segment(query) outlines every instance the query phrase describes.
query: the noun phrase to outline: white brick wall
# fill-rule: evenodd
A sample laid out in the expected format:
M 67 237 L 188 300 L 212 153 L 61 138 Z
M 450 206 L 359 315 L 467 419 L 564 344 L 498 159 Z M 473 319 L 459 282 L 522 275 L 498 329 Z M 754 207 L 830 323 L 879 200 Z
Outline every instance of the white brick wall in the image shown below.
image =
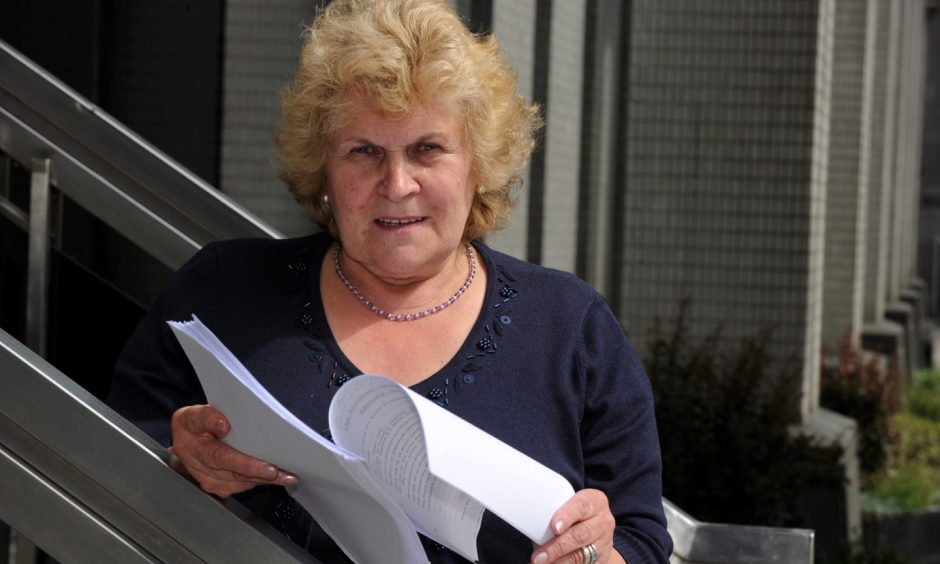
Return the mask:
M 866 242 L 861 229 L 867 216 L 867 154 L 863 149 L 863 132 L 866 56 L 870 51 L 866 48 L 869 6 L 873 0 L 839 0 L 836 6 L 830 151 L 828 187 L 826 204 L 825 273 L 822 343 L 832 352 L 836 352 L 847 331 L 856 344 L 862 321 L 862 297 L 864 293 L 864 278 L 861 274 Z
M 809 255 L 810 260 L 806 320 L 806 337 L 804 343 L 802 412 L 805 417 L 819 406 L 819 383 L 824 271 L 826 228 L 826 205 L 830 151 L 833 58 L 836 0 L 820 0 L 818 7 L 818 16 L 814 113 L 813 160 L 811 180 Z
M 536 0 L 493 0 L 493 30 L 500 42 L 504 54 L 517 71 L 520 94 L 531 104 L 534 67 Z M 528 208 L 529 174 L 528 169 L 523 174 L 523 183 L 521 188 L 516 191 L 516 205 L 512 223 L 504 230 L 492 233 L 487 236 L 487 242 L 495 248 L 519 258 L 525 258 L 528 238 Z
M 582 78 L 584 31 L 584 0 L 554 0 L 551 25 L 551 41 L 545 141 L 544 210 L 543 217 L 542 264 L 567 271 L 575 271 L 575 261 L 581 136 Z
M 619 134 L 626 125 L 618 114 L 622 93 L 626 93 L 626 82 L 621 83 L 621 52 L 623 37 L 621 31 L 624 6 L 620 0 L 599 0 L 594 2 L 595 20 L 592 28 L 585 28 L 592 54 L 592 83 L 589 93 L 591 97 L 587 131 L 582 131 L 581 177 L 586 186 L 581 187 L 581 212 L 578 218 L 579 228 L 586 238 L 583 245 L 586 256 L 582 257 L 585 279 L 602 293 L 609 294 L 613 289 L 609 287 L 611 271 L 618 268 L 618 251 L 612 248 L 613 203 L 617 192 L 624 188 L 620 171 L 623 159 L 617 147 Z
M 864 318 L 866 322 L 876 323 L 883 320 L 885 302 L 888 295 L 889 235 L 891 206 L 894 196 L 893 172 L 894 168 L 895 119 L 897 69 L 895 64 L 899 31 L 899 3 L 882 1 L 878 3 L 876 29 L 872 117 L 871 126 L 871 151 L 869 196 Z
M 893 221 L 893 247 L 889 298 L 896 298 L 909 284 L 916 271 L 914 252 L 916 248 L 920 185 L 920 169 L 921 125 L 923 121 L 924 63 L 922 52 L 925 41 L 924 0 L 909 0 L 901 5 L 902 21 L 901 25 L 899 57 L 898 129 L 895 182 L 898 193 Z
M 693 339 L 724 323 L 724 341 L 733 342 L 774 325 L 777 358 L 796 357 L 806 381 L 804 409 L 814 402 L 819 340 L 834 346 L 846 328 L 882 318 L 892 268 L 894 290 L 902 288 L 912 274 L 919 156 L 923 61 L 923 0 L 909 0 L 903 31 L 899 1 L 855 0 L 833 0 L 633 0 L 632 5 L 613 0 L 596 0 L 597 17 L 592 29 L 585 29 L 586 0 L 493 0 L 492 27 L 518 73 L 520 93 L 531 102 L 536 84 L 543 84 L 547 108 L 542 178 L 542 215 L 530 225 L 530 170 L 511 226 L 486 238 L 496 248 L 524 258 L 539 228 L 541 263 L 581 274 L 615 301 L 625 327 L 640 349 L 655 318 L 672 319 L 682 298 L 692 299 Z M 294 71 L 301 25 L 313 16 L 312 4 L 292 0 L 231 0 L 226 11 L 226 49 L 221 188 L 287 233 L 306 233 L 313 227 L 277 179 L 271 148 L 278 113 L 277 92 Z M 630 7 L 629 75 L 620 77 L 621 10 Z M 544 29 L 536 29 L 538 7 L 552 9 Z M 548 35 L 548 56 L 535 50 L 544 38 Z M 614 152 L 621 133 L 627 142 L 621 155 Z M 613 235 L 622 237 L 625 248 L 611 248 Z M 585 59 L 585 40 L 596 53 Z
M 625 214 L 626 244 L 623 255 L 622 320 L 635 342 L 641 345 L 656 318 L 672 319 L 682 299 L 692 299 L 690 338 L 700 339 L 722 324 L 724 341 L 731 343 L 774 325 L 774 357 L 796 359 L 810 388 L 816 380 L 821 287 L 823 204 L 826 170 L 832 1 L 635 0 L 633 4 L 630 87 L 627 194 Z
M 276 126 L 280 118 L 279 91 L 291 78 L 296 68 L 301 42 L 302 26 L 314 17 L 316 2 L 300 0 L 268 0 L 263 3 L 255 0 L 228 0 L 225 12 L 225 51 L 224 55 L 222 136 L 220 188 L 251 211 L 287 235 L 298 235 L 312 232 L 317 228 L 277 178 L 278 168 L 273 149 Z

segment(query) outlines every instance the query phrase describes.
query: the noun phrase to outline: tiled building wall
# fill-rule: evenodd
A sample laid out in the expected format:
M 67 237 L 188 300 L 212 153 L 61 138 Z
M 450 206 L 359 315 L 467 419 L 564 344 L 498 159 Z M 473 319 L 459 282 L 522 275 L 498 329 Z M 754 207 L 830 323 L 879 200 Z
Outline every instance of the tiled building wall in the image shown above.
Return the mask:
M 864 318 L 867 323 L 878 323 L 883 319 L 887 290 L 888 238 L 889 216 L 893 194 L 893 181 L 894 115 L 891 109 L 895 104 L 896 65 L 892 63 L 897 49 L 898 27 L 897 2 L 879 1 L 877 7 L 878 13 L 875 23 L 872 108 L 870 128 L 871 133 L 870 156 L 868 222 L 866 249 L 866 266 Z
M 830 151 L 828 189 L 826 199 L 826 223 L 822 343 L 830 351 L 836 351 L 842 339 L 848 333 L 853 343 L 857 341 L 862 322 L 862 299 L 865 291 L 863 272 L 866 240 L 862 229 L 867 218 L 868 166 L 867 141 L 868 133 L 863 124 L 866 102 L 865 79 L 869 7 L 875 0 L 839 0 L 836 5 L 835 33 L 834 38 Z
M 747 1 L 637 0 L 633 2 L 628 135 L 628 164 L 623 267 L 622 321 L 637 343 L 657 318 L 673 318 L 683 300 L 690 299 L 691 337 L 703 338 L 721 324 L 723 340 L 733 342 L 773 325 L 775 358 L 796 357 L 805 381 L 804 412 L 812 405 L 816 380 L 820 321 L 823 212 L 828 149 L 829 91 L 834 3 L 827 0 Z
M 865 326 L 862 342 L 868 348 L 892 351 L 899 345 L 904 349 L 897 355 L 902 374 L 909 374 L 923 363 L 921 329 L 923 297 L 921 283 L 916 277 L 917 270 L 915 256 L 919 217 L 921 157 L 924 93 L 926 4 L 921 0 L 904 0 L 895 2 L 879 2 L 875 38 L 871 135 L 871 177 L 866 270 Z M 880 165 L 880 174 L 875 174 L 874 167 Z
M 906 226 L 904 221 L 907 196 L 909 192 L 906 170 L 907 158 L 908 124 L 907 120 L 910 109 L 908 95 L 910 88 L 910 69 L 908 65 L 908 53 L 910 28 L 908 19 L 911 7 L 911 0 L 897 2 L 898 20 L 898 35 L 893 64 L 897 74 L 895 106 L 889 110 L 894 114 L 893 170 L 891 177 L 894 195 L 891 201 L 889 220 L 888 270 L 887 299 L 889 304 L 898 301 L 903 287 L 902 279 L 904 234 Z
M 298 205 L 277 176 L 279 168 L 273 152 L 273 144 L 280 113 L 278 93 L 290 80 L 296 69 L 304 24 L 312 19 L 317 3 L 298 0 L 228 0 L 225 12 L 224 79 L 220 189 L 245 207 L 287 235 L 306 234 L 315 231 L 315 225 Z
M 522 97 L 544 105 L 546 124 L 544 138 L 525 176 L 512 225 L 486 238 L 491 245 L 516 256 L 577 273 L 607 295 L 635 344 L 641 348 L 655 319 L 673 319 L 683 299 L 691 300 L 692 337 L 704 337 L 721 324 L 727 343 L 774 326 L 777 358 L 795 358 L 805 375 L 804 411 L 814 402 L 820 340 L 833 346 L 846 328 L 881 319 L 889 297 L 888 270 L 910 271 L 916 192 L 912 187 L 896 206 L 896 185 L 916 185 L 917 126 L 918 61 L 924 51 L 910 30 L 922 22 L 923 0 L 767 0 L 577 0 L 450 0 L 479 28 L 473 14 L 483 13 L 517 71 Z M 308 232 L 313 226 L 277 180 L 271 145 L 279 114 L 276 94 L 294 70 L 302 23 L 313 17 L 312 5 L 294 0 L 232 0 L 227 4 L 221 185 L 224 190 L 288 234 Z M 898 273 L 894 285 L 900 290 L 907 276 Z M 902 3 L 908 24 L 902 28 Z
M 582 72 L 583 60 L 585 0 L 553 0 L 549 42 L 548 77 L 545 120 L 546 124 L 544 148 L 544 175 L 541 189 L 543 198 L 540 264 L 568 271 L 575 271 L 578 191 L 581 151 Z
M 928 30 L 929 20 L 922 15 L 927 14 L 927 0 L 916 0 L 912 15 L 913 45 L 911 56 L 915 72 L 915 82 L 912 87 L 914 91 L 912 95 L 914 110 L 914 115 L 911 121 L 913 140 L 911 150 L 913 157 L 910 169 L 915 186 L 912 194 L 910 215 L 913 228 L 909 232 L 912 238 L 906 249 L 908 260 L 905 268 L 910 278 L 919 277 L 917 244 L 919 239 L 920 205 L 924 174 L 924 141 L 926 117 L 928 82 Z M 927 153 L 934 157 L 937 153 Z
M 613 235 L 619 228 L 619 218 L 614 212 L 617 202 L 622 195 L 624 186 L 622 180 L 623 160 L 620 148 L 624 140 L 625 116 L 619 114 L 629 85 L 623 80 L 625 60 L 622 54 L 624 38 L 625 17 L 629 14 L 620 0 L 599 0 L 587 3 L 585 27 L 584 90 L 582 101 L 581 157 L 577 222 L 578 228 L 577 273 L 599 291 L 614 300 L 612 277 L 619 264 L 611 258 L 618 256 Z
M 493 30 L 500 42 L 504 54 L 516 69 L 520 94 L 529 102 L 533 101 L 536 19 L 536 0 L 493 0 Z M 517 257 L 525 258 L 528 243 L 529 173 L 528 167 L 522 174 L 522 186 L 515 191 L 516 207 L 514 211 L 513 220 L 505 229 L 488 235 L 487 242 L 495 248 Z
M 916 273 L 914 258 L 916 239 L 920 185 L 920 147 L 922 142 L 921 129 L 918 125 L 923 121 L 924 64 L 925 24 L 924 18 L 925 8 L 923 0 L 908 0 L 901 4 L 902 31 L 900 36 L 899 65 L 898 131 L 895 180 L 899 195 L 895 209 L 893 241 L 893 254 L 895 258 L 891 266 L 892 288 L 896 290 L 895 298 L 907 289 Z
M 888 303 L 898 301 L 905 282 L 903 272 L 905 235 L 906 227 L 906 204 L 910 191 L 909 178 L 907 173 L 908 153 L 910 101 L 911 77 L 908 55 L 910 44 L 910 32 L 909 17 L 912 6 L 911 0 L 899 3 L 899 35 L 895 63 L 898 74 L 898 85 L 896 105 L 894 109 L 896 122 L 894 153 L 895 167 L 893 177 L 895 196 L 892 201 L 888 273 Z
M 828 175 L 830 155 L 833 55 L 835 28 L 835 0 L 821 0 L 816 7 L 818 11 L 814 96 L 814 106 L 812 156 L 812 171 L 810 183 L 809 224 L 809 255 L 810 263 L 808 276 L 806 324 L 807 334 L 803 342 L 801 410 L 803 415 L 807 415 L 818 409 L 820 392 L 819 379 L 820 366 L 825 246 L 826 235 L 825 204 L 828 189 Z M 782 355 L 788 355 L 789 351 L 782 351 Z
M 927 127 L 922 130 L 923 141 L 921 162 L 923 174 L 922 179 L 922 191 L 919 203 L 920 210 L 919 231 L 918 276 L 927 282 L 928 290 L 930 317 L 936 318 L 940 313 L 940 260 L 936 259 L 940 251 L 938 237 L 940 229 L 940 157 L 940 127 Z M 922 45 L 921 52 L 926 60 L 926 70 L 924 80 L 924 123 L 931 124 L 940 123 L 940 18 L 935 15 L 926 21 L 925 39 Z

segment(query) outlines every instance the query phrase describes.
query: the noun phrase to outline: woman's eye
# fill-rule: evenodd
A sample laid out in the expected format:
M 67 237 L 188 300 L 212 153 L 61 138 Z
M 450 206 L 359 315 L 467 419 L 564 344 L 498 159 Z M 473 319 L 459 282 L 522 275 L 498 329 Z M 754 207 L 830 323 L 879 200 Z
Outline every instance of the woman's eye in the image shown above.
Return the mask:
M 351 152 L 356 154 L 367 155 L 372 155 L 375 151 L 373 147 L 366 145 L 358 146 L 353 148 Z
M 421 143 L 417 145 L 417 152 L 422 153 L 426 153 L 431 152 L 439 148 L 439 145 L 432 143 Z

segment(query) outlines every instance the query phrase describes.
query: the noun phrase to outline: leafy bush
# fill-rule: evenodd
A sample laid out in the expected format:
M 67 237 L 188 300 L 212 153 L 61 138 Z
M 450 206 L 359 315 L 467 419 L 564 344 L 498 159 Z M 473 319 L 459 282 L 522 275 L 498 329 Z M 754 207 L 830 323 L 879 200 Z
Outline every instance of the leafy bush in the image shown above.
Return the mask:
M 924 418 L 910 413 L 900 412 L 893 418 L 893 426 L 899 437 L 898 444 L 894 454 L 894 467 L 910 463 L 918 463 L 936 468 L 940 473 L 940 422 Z
M 915 385 L 918 390 L 922 391 L 940 393 L 940 372 L 933 369 L 919 370 L 915 376 Z
M 935 505 L 940 499 L 940 492 L 937 488 L 936 479 L 936 471 L 919 463 L 900 467 L 897 472 L 873 475 L 863 493 L 863 510 L 867 513 L 889 514 L 921 510 Z
M 873 513 L 891 513 L 920 510 L 940 504 L 940 421 L 928 419 L 909 412 L 899 412 L 892 418 L 892 428 L 898 440 L 885 471 L 868 476 L 863 494 L 863 510 Z
M 914 385 L 908 394 L 907 403 L 907 409 L 912 413 L 921 417 L 935 421 L 940 421 L 940 372 L 933 370 L 922 370 L 915 375 Z
M 688 342 L 685 319 L 686 303 L 668 333 L 658 322 L 650 332 L 646 365 L 654 391 L 657 421 L 662 445 L 664 494 L 697 518 L 709 521 L 776 526 L 802 524 L 800 493 L 811 485 L 841 483 L 838 447 L 815 447 L 807 436 L 795 436 L 789 431 L 798 395 L 799 372 L 785 368 L 774 374 L 770 373 L 770 330 L 743 341 L 736 350 L 720 353 L 718 345 L 719 331 L 696 346 Z
M 896 441 L 896 435 L 891 431 L 890 418 L 897 411 L 899 374 L 896 365 L 877 354 L 864 353 L 853 347 L 847 335 L 840 348 L 837 362 L 823 365 L 821 375 L 821 405 L 856 420 L 859 432 L 859 464 L 863 473 L 869 474 L 883 470 L 890 450 Z
M 913 390 L 909 395 L 907 408 L 911 413 L 929 420 L 940 421 L 940 394 L 924 393 L 919 393 Z

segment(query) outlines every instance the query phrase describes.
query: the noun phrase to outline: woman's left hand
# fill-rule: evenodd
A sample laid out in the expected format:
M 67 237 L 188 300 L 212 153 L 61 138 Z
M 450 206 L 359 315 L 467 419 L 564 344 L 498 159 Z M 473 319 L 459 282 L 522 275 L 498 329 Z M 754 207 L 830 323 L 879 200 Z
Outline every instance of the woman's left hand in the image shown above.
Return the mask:
M 613 550 L 613 535 L 615 520 L 610 510 L 607 497 L 603 492 L 595 489 L 585 489 L 578 492 L 561 507 L 552 517 L 551 527 L 556 536 L 548 542 L 535 548 L 531 560 L 532 564 L 590 564 L 590 559 L 585 560 L 582 548 L 593 543 L 598 555 L 597 564 L 611 564 L 624 562 L 620 554 Z

